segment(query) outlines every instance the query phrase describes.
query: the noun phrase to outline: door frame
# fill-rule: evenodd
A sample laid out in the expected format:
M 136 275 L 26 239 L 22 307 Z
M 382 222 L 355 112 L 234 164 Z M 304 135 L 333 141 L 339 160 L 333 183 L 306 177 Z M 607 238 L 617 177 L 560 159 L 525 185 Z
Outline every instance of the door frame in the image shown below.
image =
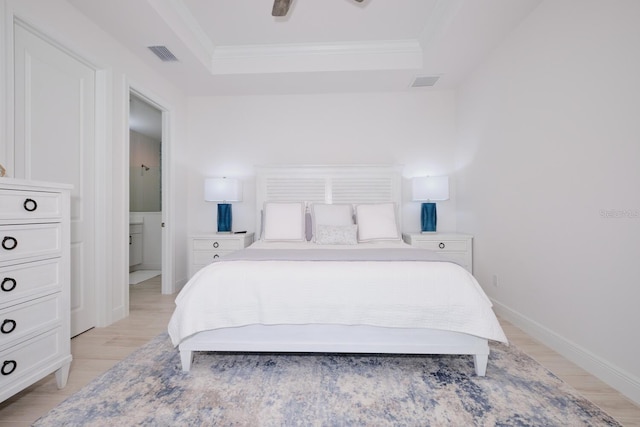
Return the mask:
M 13 108 L 14 103 L 13 86 L 14 77 L 13 72 L 14 63 L 13 58 L 13 25 L 14 15 L 7 8 L 3 0 L 0 3 L 0 31 L 3 31 L 0 35 L 0 100 L 4 98 L 5 102 L 0 102 L 0 161 L 6 169 L 8 176 L 13 175 L 14 168 L 13 139 L 14 141 L 13 133 L 14 129 L 13 120 L 14 113 Z
M 94 121 L 93 138 L 93 189 L 94 199 L 92 205 L 93 214 L 92 219 L 94 223 L 92 235 L 94 253 L 92 258 L 93 272 L 87 275 L 85 280 L 90 280 L 93 284 L 91 300 L 92 310 L 91 328 L 98 326 L 103 326 L 113 321 L 112 311 L 114 307 L 101 303 L 110 290 L 106 284 L 110 283 L 107 265 L 108 261 L 108 250 L 94 243 L 100 241 L 105 241 L 110 224 L 106 216 L 108 203 L 106 196 L 110 188 L 106 173 L 107 163 L 111 160 L 103 154 L 109 151 L 101 142 L 105 139 L 100 130 L 105 127 L 104 118 L 99 113 L 106 99 L 105 82 L 108 77 L 106 72 L 81 54 L 67 47 L 53 36 L 45 32 L 10 9 L 4 18 L 6 22 L 10 22 L 10 32 L 5 40 L 7 53 L 6 57 L 8 77 L 5 81 L 7 90 L 11 94 L 7 98 L 7 106 L 10 118 L 7 132 L 12 138 L 8 139 L 6 152 L 11 156 L 11 172 L 15 178 L 17 168 L 15 142 L 16 131 L 15 126 L 15 103 L 16 99 L 15 90 L 16 79 L 15 72 L 15 41 L 14 32 L 16 27 L 20 27 L 29 33 L 91 70 L 94 80 L 92 113 Z M 27 174 L 25 170 L 21 175 Z
M 174 251 L 175 231 L 169 226 L 175 211 L 171 203 L 173 167 L 171 163 L 171 141 L 175 139 L 171 123 L 175 120 L 175 108 L 141 84 L 129 81 L 127 76 L 121 81 L 113 69 L 91 61 L 82 53 L 69 48 L 53 34 L 48 34 L 35 19 L 33 23 L 28 12 L 19 13 L 8 1 L 0 0 L 0 27 L 0 94 L 4 100 L 0 102 L 0 157 L 10 176 L 14 176 L 14 73 L 13 24 L 18 21 L 47 41 L 73 56 L 95 70 L 95 201 L 96 241 L 105 243 L 96 245 L 95 262 L 96 327 L 104 327 L 129 315 L 128 250 L 123 250 L 123 246 L 128 242 L 128 200 L 129 196 L 128 181 L 129 143 L 128 131 L 129 121 L 129 94 L 132 90 L 162 111 L 163 157 L 162 161 L 163 173 L 162 220 L 167 226 L 163 229 L 162 242 L 162 293 L 170 294 L 176 291 Z M 123 102 L 121 108 L 114 108 L 114 103 Z M 120 140 L 120 132 L 125 133 Z
M 174 274 L 173 255 L 173 234 L 170 220 L 172 216 L 171 207 L 171 152 L 171 125 L 171 109 L 168 104 L 148 90 L 129 80 L 126 85 L 126 114 L 125 121 L 127 129 L 125 140 L 126 144 L 123 168 L 126 172 L 127 177 L 124 190 L 126 207 L 124 213 L 126 217 L 127 233 L 129 220 L 129 195 L 130 191 L 129 184 L 130 180 L 129 171 L 130 157 L 129 118 L 129 97 L 131 93 L 160 111 L 162 119 L 161 140 L 161 165 L 162 169 L 161 182 L 161 215 L 163 224 L 161 238 L 161 294 L 171 294 L 176 291 L 173 278 Z M 129 291 L 128 278 L 129 268 L 124 271 L 127 286 L 126 295 L 127 307 L 129 304 Z M 126 264 L 128 268 L 128 244 L 123 252 L 126 257 Z

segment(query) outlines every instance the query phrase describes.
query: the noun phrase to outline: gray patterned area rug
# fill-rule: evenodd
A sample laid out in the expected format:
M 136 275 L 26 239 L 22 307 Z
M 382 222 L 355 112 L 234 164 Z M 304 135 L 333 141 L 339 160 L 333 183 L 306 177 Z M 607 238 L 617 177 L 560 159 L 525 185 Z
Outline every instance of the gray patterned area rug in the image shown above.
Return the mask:
M 226 426 L 514 426 L 618 426 L 616 421 L 514 346 L 492 345 L 486 377 L 476 377 L 471 356 L 400 356 L 378 355 L 197 353 L 190 373 L 183 373 L 180 368 L 179 352 L 170 344 L 167 334 L 161 334 L 38 420 L 35 426 L 128 426 L 132 425 L 173 426 L 219 425 Z

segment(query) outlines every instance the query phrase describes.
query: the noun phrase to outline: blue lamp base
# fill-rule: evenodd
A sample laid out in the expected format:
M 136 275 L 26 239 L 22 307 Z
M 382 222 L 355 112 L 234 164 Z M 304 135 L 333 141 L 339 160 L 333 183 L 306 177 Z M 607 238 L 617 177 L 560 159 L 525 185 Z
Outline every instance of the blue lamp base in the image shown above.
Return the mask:
M 421 232 L 435 232 L 436 230 L 437 220 L 436 203 L 428 202 L 421 204 Z
M 226 203 L 222 203 L 217 205 L 217 225 L 219 233 L 230 233 L 232 229 L 232 213 L 231 204 Z

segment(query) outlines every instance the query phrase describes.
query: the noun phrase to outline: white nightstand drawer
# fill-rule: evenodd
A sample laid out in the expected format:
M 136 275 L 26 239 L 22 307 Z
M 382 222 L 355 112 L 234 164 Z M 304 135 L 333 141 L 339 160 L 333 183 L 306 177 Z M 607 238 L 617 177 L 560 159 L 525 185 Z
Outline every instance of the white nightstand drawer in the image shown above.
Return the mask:
M 193 263 L 200 265 L 205 265 L 210 263 L 217 259 L 233 252 L 234 251 L 198 251 L 193 253 Z
M 193 251 L 232 251 L 240 249 L 244 247 L 242 243 L 241 239 L 193 239 Z
M 428 241 L 417 239 L 411 244 L 414 246 L 426 249 L 443 252 L 458 252 L 467 250 L 467 242 L 463 241 L 439 240 L 432 240 Z
M 54 193 L 27 191 L 9 190 L 0 190 L 0 219 L 7 220 L 18 219 L 22 222 L 26 220 L 37 219 L 59 219 L 62 215 L 62 198 L 60 193 Z
M 190 237 L 189 270 L 189 278 L 202 268 L 218 259 L 238 250 L 245 248 L 253 243 L 254 235 L 253 231 L 248 233 L 228 234 L 205 234 L 195 235 Z
M 468 271 L 472 273 L 473 269 L 472 236 L 467 234 L 453 233 L 403 233 L 403 240 L 407 243 L 415 247 L 434 251 L 438 253 L 447 260 L 452 261 L 463 267 Z
M 27 336 L 38 332 L 38 330 L 45 331 L 61 323 L 62 319 L 60 293 L 13 306 L 0 311 L 0 349 L 7 344 L 18 340 Z
M 49 293 L 55 292 L 62 288 L 62 262 L 61 258 L 54 258 L 43 261 L 39 261 L 31 263 L 18 264 L 7 267 L 0 268 L 0 309 L 13 304 L 17 301 L 35 297 Z
M 0 226 L 0 261 L 16 260 L 20 259 L 60 255 L 62 248 L 62 227 L 60 223 L 46 224 L 16 225 Z

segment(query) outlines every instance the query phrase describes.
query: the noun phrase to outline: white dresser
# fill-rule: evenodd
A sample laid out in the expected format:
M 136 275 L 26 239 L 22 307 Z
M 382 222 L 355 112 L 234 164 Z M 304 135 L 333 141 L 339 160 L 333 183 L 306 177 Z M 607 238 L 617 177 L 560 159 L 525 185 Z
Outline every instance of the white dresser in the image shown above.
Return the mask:
M 456 262 L 471 273 L 473 273 L 473 261 L 472 244 L 473 236 L 468 234 L 454 233 L 442 233 L 436 232 L 434 233 L 403 233 L 403 240 L 407 243 L 413 246 L 432 250 L 437 252 L 446 259 Z
M 55 373 L 57 385 L 60 389 L 66 385 L 71 360 L 70 343 L 70 186 L 5 178 L 0 179 L 0 402 L 50 374 Z
M 190 260 L 189 265 L 189 278 L 191 278 L 196 272 L 216 259 L 230 253 L 248 247 L 254 240 L 254 233 L 226 234 L 211 233 L 209 234 L 201 234 L 190 236 L 189 253 Z

